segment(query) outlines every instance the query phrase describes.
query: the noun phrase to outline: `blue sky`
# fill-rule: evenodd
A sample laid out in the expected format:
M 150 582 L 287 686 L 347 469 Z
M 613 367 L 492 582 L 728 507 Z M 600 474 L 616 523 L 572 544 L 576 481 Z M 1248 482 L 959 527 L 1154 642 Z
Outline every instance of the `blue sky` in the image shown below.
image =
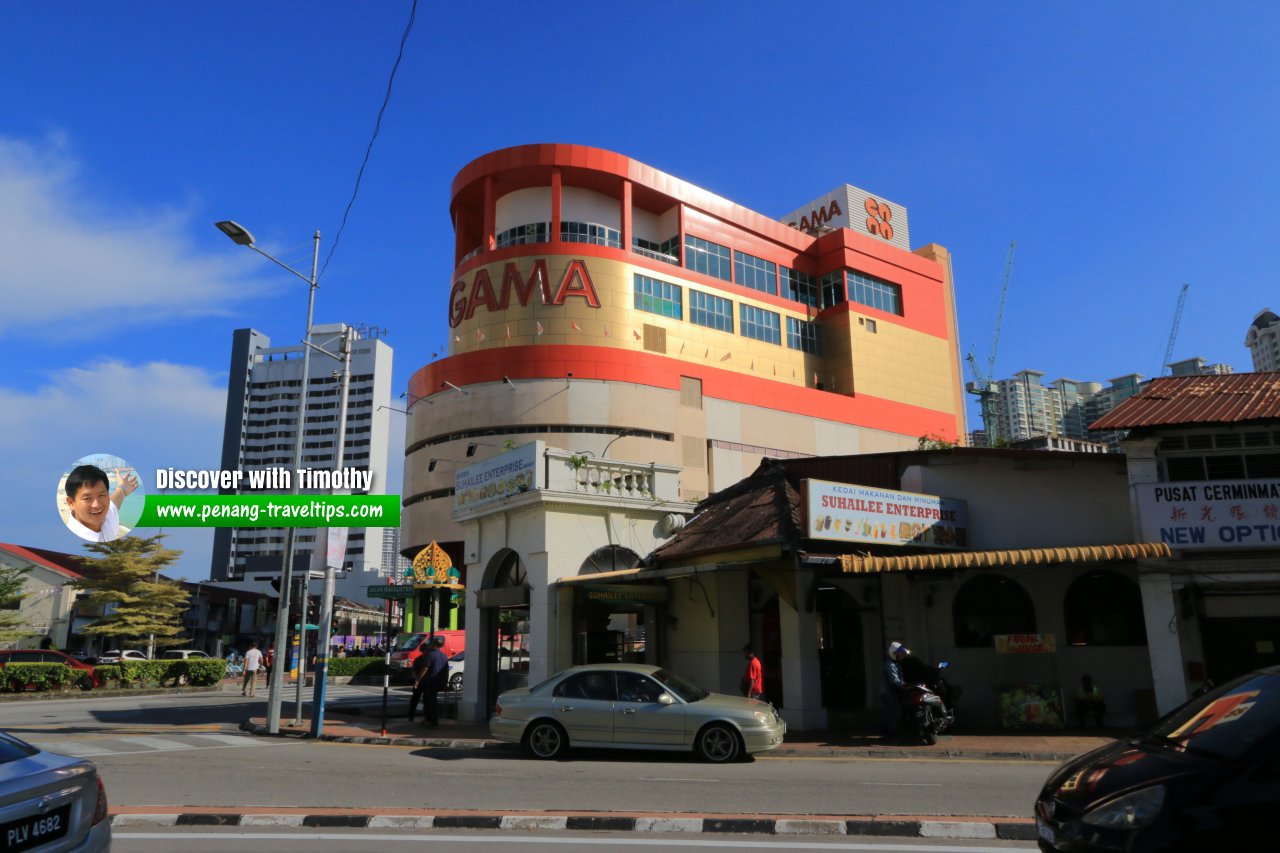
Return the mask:
M 579 4 L 422 2 L 360 193 L 318 292 L 317 322 L 364 322 L 386 327 L 395 353 L 395 391 L 444 344 L 452 244 L 447 192 L 457 170 L 486 151 L 529 142 L 572 142 L 616 150 L 770 215 L 781 216 L 846 181 L 908 207 L 913 246 L 937 241 L 953 252 L 963 349 L 986 361 L 1007 246 L 1019 241 L 995 374 L 1034 368 L 1056 377 L 1102 381 L 1131 372 L 1157 373 L 1181 283 L 1192 283 L 1174 354 L 1251 369 L 1244 334 L 1258 309 L 1279 308 L 1270 254 L 1280 182 L 1272 162 L 1276 131 L 1278 7 L 1263 3 L 713 3 Z M 0 493 L 0 541 L 78 551 L 50 505 L 58 476 L 77 456 L 110 451 L 139 467 L 217 467 L 231 330 L 253 325 L 281 343 L 302 337 L 306 286 L 215 232 L 213 220 L 235 218 L 275 255 L 304 268 L 317 227 L 327 256 L 351 193 L 410 9 L 410 0 L 350 3 L 0 3 L 0 364 L 0 457 L 9 487 Z M 179 574 L 206 577 L 210 533 L 184 530 L 169 541 L 186 550 Z

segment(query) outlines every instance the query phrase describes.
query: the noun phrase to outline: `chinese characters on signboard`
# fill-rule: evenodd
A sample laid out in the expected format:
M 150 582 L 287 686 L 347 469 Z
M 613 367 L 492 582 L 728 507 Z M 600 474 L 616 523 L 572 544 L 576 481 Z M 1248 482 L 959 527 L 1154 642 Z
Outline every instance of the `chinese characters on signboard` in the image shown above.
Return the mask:
M 1250 480 L 1136 484 L 1134 488 L 1143 540 L 1164 542 L 1176 550 L 1275 547 L 1280 541 L 1280 480 Z

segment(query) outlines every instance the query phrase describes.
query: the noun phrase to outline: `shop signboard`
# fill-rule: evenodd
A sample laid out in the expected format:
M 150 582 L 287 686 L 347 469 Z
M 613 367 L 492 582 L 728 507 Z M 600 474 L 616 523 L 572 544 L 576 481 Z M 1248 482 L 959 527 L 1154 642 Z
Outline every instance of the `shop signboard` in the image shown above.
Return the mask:
M 847 542 L 924 546 L 949 549 L 968 548 L 967 504 L 960 500 L 852 484 L 809 479 L 802 481 L 806 511 L 806 527 L 809 538 Z
M 996 653 L 1003 654 L 1046 654 L 1056 652 L 1056 638 L 1054 634 L 1007 634 L 1005 635 L 994 635 L 993 640 Z
M 1147 483 L 1133 486 L 1138 510 L 1142 541 L 1167 543 L 1174 550 L 1274 548 L 1280 543 L 1280 479 Z
M 668 599 L 668 588 L 664 585 L 646 585 L 624 584 L 615 585 L 603 584 L 589 584 L 583 586 L 586 600 L 596 602 L 622 604 L 642 604 L 665 603 Z
M 534 489 L 536 485 L 537 463 L 537 442 L 531 442 L 457 471 L 455 478 L 455 511 L 470 509 Z

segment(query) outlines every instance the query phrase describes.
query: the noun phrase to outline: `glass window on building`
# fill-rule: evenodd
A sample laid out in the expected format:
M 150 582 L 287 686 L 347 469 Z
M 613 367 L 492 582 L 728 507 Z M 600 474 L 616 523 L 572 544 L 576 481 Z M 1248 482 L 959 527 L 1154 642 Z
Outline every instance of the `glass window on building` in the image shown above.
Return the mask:
M 777 268 L 775 263 L 742 252 L 734 251 L 734 279 L 737 284 L 770 294 L 777 295 Z
M 822 307 L 821 292 L 817 279 L 806 273 L 784 266 L 781 269 L 782 295 L 796 301 L 814 307 Z
M 588 243 L 616 248 L 621 248 L 621 236 L 619 231 L 609 227 L 593 223 L 575 222 L 561 222 L 561 241 L 568 242 Z
M 851 301 L 893 314 L 902 315 L 901 287 L 854 271 L 847 271 L 848 297 Z
M 787 317 L 787 344 L 789 348 L 816 355 L 822 355 L 821 330 L 815 323 L 805 321 L 792 317 Z
M 780 317 L 778 313 L 768 311 L 746 304 L 740 304 L 740 333 L 744 336 L 774 344 L 781 344 Z
M 845 302 L 844 270 L 836 270 L 821 277 L 820 284 L 822 301 L 820 307 L 825 308 Z
M 636 273 L 634 277 L 634 307 L 639 310 L 678 320 L 683 318 L 682 290 L 680 286 Z
M 550 230 L 550 222 L 538 222 L 518 226 L 508 229 L 498 234 L 495 239 L 495 248 L 501 248 L 517 245 L 548 242 L 548 234 Z
M 674 236 L 665 241 L 658 242 L 638 237 L 633 237 L 633 249 L 640 254 L 667 263 L 679 265 L 679 259 L 680 249 L 678 236 Z
M 719 297 L 699 291 L 690 289 L 689 294 L 689 318 L 690 322 L 706 327 L 732 333 L 734 328 L 731 300 Z
M 730 250 L 726 247 L 687 234 L 685 239 L 686 259 L 686 266 L 695 271 L 727 281 L 732 281 L 732 267 Z

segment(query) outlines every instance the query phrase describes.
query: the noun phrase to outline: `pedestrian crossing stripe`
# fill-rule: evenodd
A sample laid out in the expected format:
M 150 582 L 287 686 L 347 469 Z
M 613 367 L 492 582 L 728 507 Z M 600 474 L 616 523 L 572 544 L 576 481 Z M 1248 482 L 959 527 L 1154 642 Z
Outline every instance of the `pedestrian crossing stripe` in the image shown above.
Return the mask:
M 93 743 L 70 740 L 54 742 L 30 740 L 33 745 L 43 750 L 84 758 L 97 758 L 105 756 L 215 749 L 221 749 L 279 745 L 284 742 L 271 742 L 248 735 L 212 734 L 192 734 L 183 736 L 161 737 L 140 736 L 136 737 L 117 736 L 108 740 L 98 739 Z

